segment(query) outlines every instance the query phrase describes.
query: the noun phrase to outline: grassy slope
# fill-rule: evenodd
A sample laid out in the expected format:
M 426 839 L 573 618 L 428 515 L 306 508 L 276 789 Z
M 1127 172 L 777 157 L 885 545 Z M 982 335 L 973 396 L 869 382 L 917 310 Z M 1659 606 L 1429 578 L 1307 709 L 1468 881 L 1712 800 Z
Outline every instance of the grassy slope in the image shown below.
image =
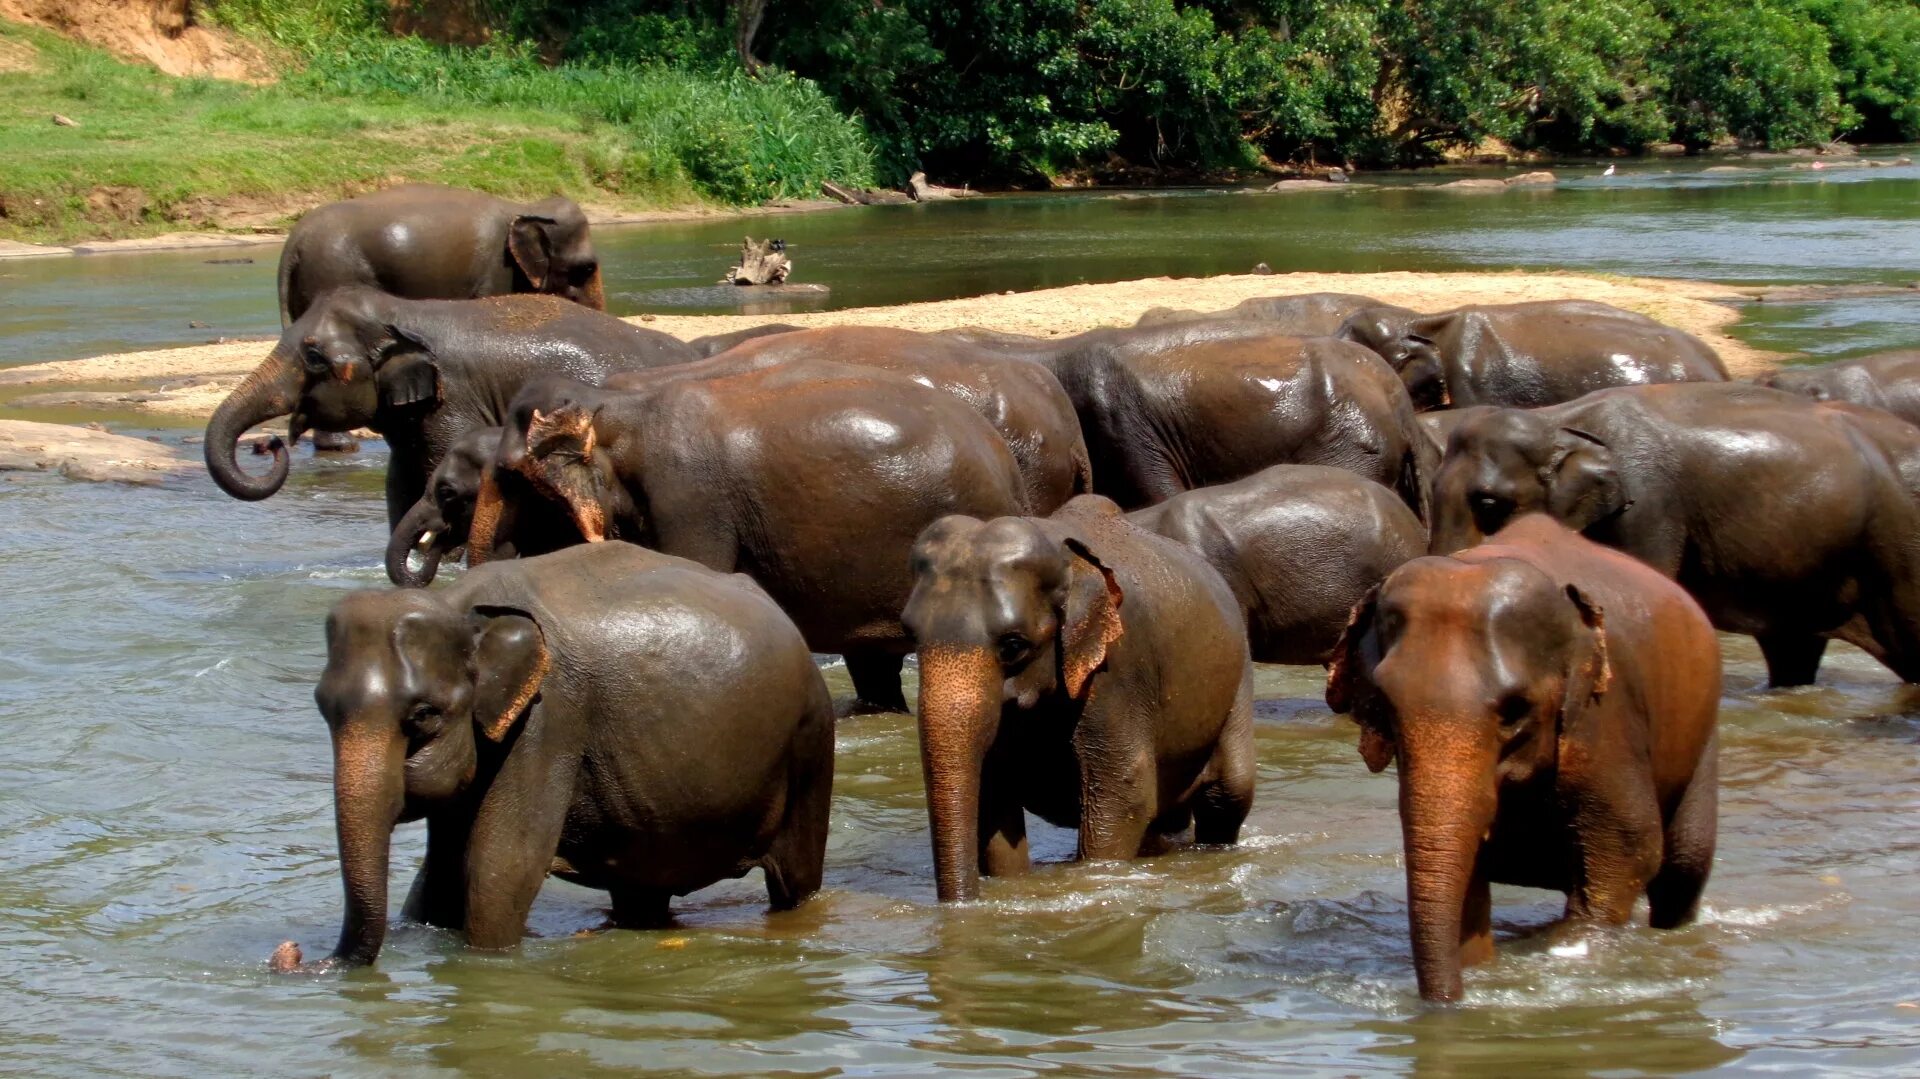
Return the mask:
M 0 69 L 0 213 L 0 238 L 46 243 L 141 235 L 216 224 L 221 210 L 241 200 L 284 212 L 365 187 L 405 179 L 450 183 L 526 198 L 562 191 L 580 200 L 631 208 L 764 199 L 784 193 L 774 187 L 710 182 L 694 149 L 656 143 L 671 124 L 615 122 L 564 98 L 544 109 L 524 101 L 555 102 L 546 94 L 497 95 L 494 101 L 471 102 L 442 94 L 346 93 L 287 86 L 253 87 L 207 80 L 173 79 L 31 28 L 0 22 L 0 55 L 17 60 L 26 45 L 37 54 L 29 71 Z M 683 75 L 646 73 L 623 88 L 645 104 L 720 99 Z M 744 127 L 748 141 L 767 129 L 765 99 Z M 53 125 L 55 112 L 79 122 L 77 128 Z M 118 188 L 134 189 L 111 199 L 95 193 Z

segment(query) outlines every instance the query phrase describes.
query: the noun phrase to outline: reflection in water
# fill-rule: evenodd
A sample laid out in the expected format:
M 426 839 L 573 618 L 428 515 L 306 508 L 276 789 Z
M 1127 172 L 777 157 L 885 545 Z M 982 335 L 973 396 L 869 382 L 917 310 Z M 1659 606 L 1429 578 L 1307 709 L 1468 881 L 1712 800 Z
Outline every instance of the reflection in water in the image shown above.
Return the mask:
M 904 1074 L 947 1063 L 1008 1075 L 1071 1073 L 1246 1075 L 1392 1070 L 1432 1076 L 1539 1071 L 1683 1072 L 1722 1066 L 1832 1072 L 1909 1065 L 1920 1045 L 1912 972 L 1920 965 L 1920 852 L 1913 781 L 1920 768 L 1920 699 L 1855 650 L 1835 647 L 1820 686 L 1770 693 L 1752 642 L 1728 637 L 1720 858 L 1700 925 L 1661 935 L 1640 927 L 1567 942 L 1548 932 L 1558 895 L 1496 889 L 1497 961 L 1470 973 L 1465 1006 L 1428 1009 L 1416 1000 L 1406 935 L 1394 779 L 1364 772 L 1347 721 L 1325 713 L 1318 670 L 1264 667 L 1258 676 L 1260 787 L 1243 845 L 1128 864 L 1069 865 L 1073 834 L 1039 825 L 1031 877 L 986 881 L 980 903 L 936 907 L 912 721 L 896 715 L 843 723 L 826 891 L 799 911 L 768 917 L 757 875 L 683 899 L 668 930 L 603 933 L 604 895 L 551 881 L 532 913 L 533 938 L 512 954 L 473 954 L 445 932 L 397 925 L 377 969 L 317 979 L 268 977 L 263 958 L 286 936 L 323 952 L 340 918 L 325 730 L 311 703 L 325 609 L 347 588 L 382 586 L 378 452 L 345 462 L 301 461 L 287 490 L 267 504 L 234 503 L 202 480 L 163 489 L 124 489 L 29 476 L 1 486 L 0 581 L 11 631 L 0 667 L 0 1072 L 46 1074 Z M 395 910 L 423 846 L 419 828 L 402 828 L 395 847 Z
M 1706 173 L 1713 160 L 1641 162 L 1605 178 L 1598 167 L 1561 166 L 1559 186 L 1477 197 L 1430 189 L 1460 173 L 1383 174 L 1339 192 L 1277 195 L 1187 189 L 1119 199 L 1111 192 L 995 197 L 919 206 L 858 208 L 763 219 L 755 224 L 789 241 L 804 283 L 829 285 L 834 309 L 1149 277 L 1243 273 L 1261 261 L 1280 271 L 1354 272 L 1539 268 L 1737 281 L 1910 283 L 1920 274 L 1920 166 L 1813 172 L 1781 160 L 1736 173 Z M 0 366 L 279 332 L 271 297 L 278 249 L 264 246 L 249 265 L 214 264 L 221 251 L 25 260 L 0 265 Z M 709 287 L 737 253 L 743 222 L 724 219 L 596 229 L 608 281 L 610 309 L 624 315 L 646 310 L 694 311 L 680 292 L 667 304 L 649 302 L 649 292 Z M 1883 330 L 1855 330 L 1860 349 L 1916 343 L 1910 319 Z M 1763 345 L 1794 350 L 1820 343 L 1816 334 Z M 817 309 L 812 299 L 759 312 Z

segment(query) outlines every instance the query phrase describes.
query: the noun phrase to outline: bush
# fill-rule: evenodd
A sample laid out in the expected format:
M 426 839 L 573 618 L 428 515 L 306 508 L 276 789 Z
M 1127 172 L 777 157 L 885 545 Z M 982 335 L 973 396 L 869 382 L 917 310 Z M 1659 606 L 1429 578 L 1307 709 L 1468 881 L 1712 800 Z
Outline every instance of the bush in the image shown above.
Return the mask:
M 1829 56 L 1838 73 L 1841 98 L 1861 118 L 1855 133 L 1870 141 L 1911 141 L 1920 138 L 1920 6 L 1908 0 L 1808 0 L 1806 9 L 1809 16 L 1823 27 L 1831 43 Z
M 1664 0 L 1665 14 L 1672 28 L 1670 110 L 1680 142 L 1702 147 L 1727 137 L 1775 146 L 1826 141 L 1859 119 L 1838 95 L 1840 77 L 1829 56 L 1829 39 L 1820 25 L 1790 0 Z

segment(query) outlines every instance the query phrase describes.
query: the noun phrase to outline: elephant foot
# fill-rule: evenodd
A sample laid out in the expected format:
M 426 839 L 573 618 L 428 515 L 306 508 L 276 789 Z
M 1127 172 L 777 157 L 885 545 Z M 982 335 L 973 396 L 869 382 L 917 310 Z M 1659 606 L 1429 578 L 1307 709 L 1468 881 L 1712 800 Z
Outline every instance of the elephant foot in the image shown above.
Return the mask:
M 1768 635 L 1756 638 L 1769 672 L 1769 684 L 1771 688 L 1787 688 L 1814 684 L 1828 642 L 1826 638 L 1818 636 Z

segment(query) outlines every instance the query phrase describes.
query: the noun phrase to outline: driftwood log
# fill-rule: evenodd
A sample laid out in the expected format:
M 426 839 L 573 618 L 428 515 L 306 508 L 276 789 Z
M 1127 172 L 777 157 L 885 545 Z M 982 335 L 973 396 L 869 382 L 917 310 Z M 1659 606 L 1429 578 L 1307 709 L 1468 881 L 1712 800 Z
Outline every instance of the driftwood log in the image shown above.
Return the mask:
M 720 283 L 744 286 L 774 285 L 784 283 L 791 271 L 792 264 L 785 252 L 785 241 L 778 239 L 756 241 L 748 237 L 744 239 L 740 262 L 728 270 Z

